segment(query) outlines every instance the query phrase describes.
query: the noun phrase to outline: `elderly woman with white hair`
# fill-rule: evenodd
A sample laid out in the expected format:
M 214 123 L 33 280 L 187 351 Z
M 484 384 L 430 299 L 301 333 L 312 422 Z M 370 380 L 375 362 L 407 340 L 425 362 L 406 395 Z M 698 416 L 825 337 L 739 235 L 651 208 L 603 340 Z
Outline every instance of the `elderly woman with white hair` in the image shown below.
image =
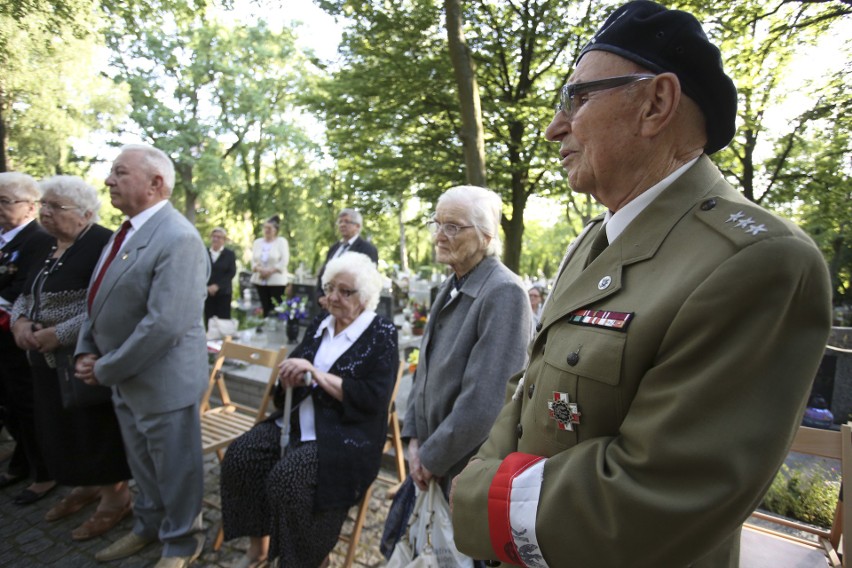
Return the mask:
M 127 480 L 131 477 L 118 424 L 107 387 L 82 387 L 101 390 L 90 406 L 64 408 L 59 384 L 58 368 L 72 365 L 78 333 L 87 314 L 86 297 L 88 284 L 101 252 L 112 232 L 95 223 L 100 205 L 96 190 L 75 176 L 55 176 L 40 183 L 42 194 L 39 217 L 43 227 L 54 238 L 41 253 L 41 265 L 30 272 L 23 292 L 15 302 L 12 314 L 14 335 L 18 346 L 27 351 L 33 375 L 34 409 L 37 438 L 50 474 L 57 483 L 75 488 L 45 514 L 45 520 L 54 521 L 76 513 L 88 504 L 98 500 L 98 506 L 92 516 L 70 534 L 74 540 L 87 540 L 107 532 L 131 512 L 130 497 Z
M 387 410 L 399 365 L 397 332 L 393 324 L 375 313 L 383 281 L 371 259 L 360 253 L 348 252 L 329 262 L 322 278 L 329 313 L 321 313 L 306 331 L 303 341 L 280 366 L 279 391 L 275 401 L 279 405 L 283 388 L 293 387 L 290 442 L 283 457 L 280 449 L 281 411 L 256 426 L 231 444 L 223 461 L 220 480 L 225 539 L 250 536 L 250 547 L 238 567 L 263 567 L 268 560 L 279 558 L 281 566 L 315 568 L 323 564 L 336 542 L 349 508 L 359 502 L 379 471 L 387 429 Z
M 452 268 L 452 274 L 438 291 L 430 312 L 421 344 L 419 361 L 404 417 L 403 438 L 408 440 L 410 475 L 416 485 L 425 491 L 431 479 L 436 478 L 446 493 L 452 478 L 460 472 L 485 439 L 504 402 L 508 378 L 525 367 L 527 345 L 531 337 L 531 311 L 526 292 L 519 278 L 503 265 L 498 257 L 502 247 L 498 232 L 503 202 L 493 191 L 473 186 L 458 186 L 447 191 L 439 197 L 434 215 L 428 224 L 433 235 L 437 260 Z

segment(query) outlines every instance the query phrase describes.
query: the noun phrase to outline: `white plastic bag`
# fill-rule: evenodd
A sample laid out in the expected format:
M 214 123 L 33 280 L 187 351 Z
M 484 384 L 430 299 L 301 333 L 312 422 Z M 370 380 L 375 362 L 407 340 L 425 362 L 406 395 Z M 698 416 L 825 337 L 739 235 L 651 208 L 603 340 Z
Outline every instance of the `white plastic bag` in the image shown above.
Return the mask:
M 459 552 L 455 546 L 449 506 L 437 482 L 432 480 L 427 491 L 418 491 L 413 512 L 409 521 L 407 534 L 398 542 L 387 565 L 388 568 L 473 568 L 473 560 Z
M 228 336 L 234 335 L 237 331 L 238 325 L 238 321 L 235 319 L 221 319 L 216 316 L 212 316 L 208 321 L 207 340 L 215 340 L 222 339 Z

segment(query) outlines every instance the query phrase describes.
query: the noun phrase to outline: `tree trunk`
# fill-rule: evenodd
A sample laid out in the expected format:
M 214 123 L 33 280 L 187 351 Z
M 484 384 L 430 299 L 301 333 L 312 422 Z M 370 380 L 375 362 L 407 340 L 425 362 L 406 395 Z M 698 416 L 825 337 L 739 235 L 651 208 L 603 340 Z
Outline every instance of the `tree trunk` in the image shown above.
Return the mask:
M 503 263 L 515 273 L 519 273 L 522 249 L 524 228 L 524 213 L 529 194 L 527 188 L 529 183 L 528 174 L 528 167 L 524 167 L 523 157 L 519 149 L 523 147 L 523 139 L 526 126 L 522 120 L 515 120 L 510 122 L 508 130 L 509 134 L 509 161 L 512 166 L 510 199 L 512 208 L 510 218 L 504 213 L 501 223 L 505 237 L 503 256 Z
M 462 129 L 460 133 L 464 151 L 467 183 L 484 187 L 486 183 L 486 174 L 484 141 L 479 94 L 475 71 L 463 33 L 460 0 L 445 0 L 446 23 L 449 51 L 457 83 L 462 122 Z
M 196 209 L 198 193 L 195 190 L 193 182 L 193 168 L 192 164 L 185 162 L 180 162 L 175 164 L 175 168 L 180 184 L 184 191 L 185 198 L 184 209 L 184 215 L 194 226 L 196 218 Z

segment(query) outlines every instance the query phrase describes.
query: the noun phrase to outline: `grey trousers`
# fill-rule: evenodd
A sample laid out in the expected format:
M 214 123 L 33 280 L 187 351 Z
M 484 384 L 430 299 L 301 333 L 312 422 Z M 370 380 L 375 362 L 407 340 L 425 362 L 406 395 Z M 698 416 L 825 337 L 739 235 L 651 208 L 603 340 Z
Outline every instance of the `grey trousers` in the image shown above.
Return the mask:
M 114 390 L 114 402 L 129 465 L 138 489 L 138 495 L 133 506 L 135 520 L 133 532 L 147 539 L 158 539 L 164 544 L 162 557 L 192 556 L 201 550 L 204 542 L 201 519 L 203 491 L 203 466 L 198 403 L 166 413 L 139 415 L 133 412 Z

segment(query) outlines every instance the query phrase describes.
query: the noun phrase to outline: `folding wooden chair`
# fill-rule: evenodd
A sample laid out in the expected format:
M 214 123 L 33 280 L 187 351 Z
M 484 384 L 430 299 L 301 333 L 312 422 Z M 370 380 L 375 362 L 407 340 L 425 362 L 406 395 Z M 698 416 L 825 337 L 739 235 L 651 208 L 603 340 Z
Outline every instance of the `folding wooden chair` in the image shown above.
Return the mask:
M 366 491 L 359 504 L 353 528 L 350 534 L 341 534 L 338 539 L 348 545 L 346 557 L 343 566 L 349 568 L 353 565 L 354 560 L 375 483 L 383 482 L 396 487 L 404 481 L 406 473 L 398 418 L 395 407 L 395 401 L 405 366 L 405 362 L 400 362 L 398 373 L 389 404 L 388 421 L 388 436 L 383 450 L 386 454 L 390 448 L 394 448 L 398 475 L 399 479 L 379 475 Z
M 741 568 L 755 568 L 759 566 L 813 566 L 820 565 L 836 567 L 848 565 L 844 547 L 851 543 L 852 529 L 843 522 L 852 515 L 852 500 L 843 501 L 843 491 L 841 485 L 841 495 L 838 501 L 831 530 L 820 529 L 793 520 L 770 515 L 755 510 L 751 517 L 767 521 L 817 536 L 817 543 L 747 522 L 744 526 L 741 548 Z M 790 451 L 840 460 L 842 481 L 852 478 L 852 424 L 841 425 L 840 432 L 800 426 Z M 783 564 L 778 564 L 779 559 L 783 559 Z
M 278 365 L 286 356 L 285 346 L 277 351 L 253 347 L 232 342 L 226 338 L 217 356 L 211 372 L 208 387 L 201 401 L 200 413 L 203 454 L 215 452 L 220 462 L 228 445 L 267 416 L 267 408 L 277 379 Z M 269 373 L 259 407 L 255 408 L 234 402 L 231 398 L 227 386 L 226 373 L 222 370 L 226 361 L 237 361 L 252 365 L 269 368 Z M 217 551 L 221 546 L 224 535 L 220 526 L 213 548 Z

